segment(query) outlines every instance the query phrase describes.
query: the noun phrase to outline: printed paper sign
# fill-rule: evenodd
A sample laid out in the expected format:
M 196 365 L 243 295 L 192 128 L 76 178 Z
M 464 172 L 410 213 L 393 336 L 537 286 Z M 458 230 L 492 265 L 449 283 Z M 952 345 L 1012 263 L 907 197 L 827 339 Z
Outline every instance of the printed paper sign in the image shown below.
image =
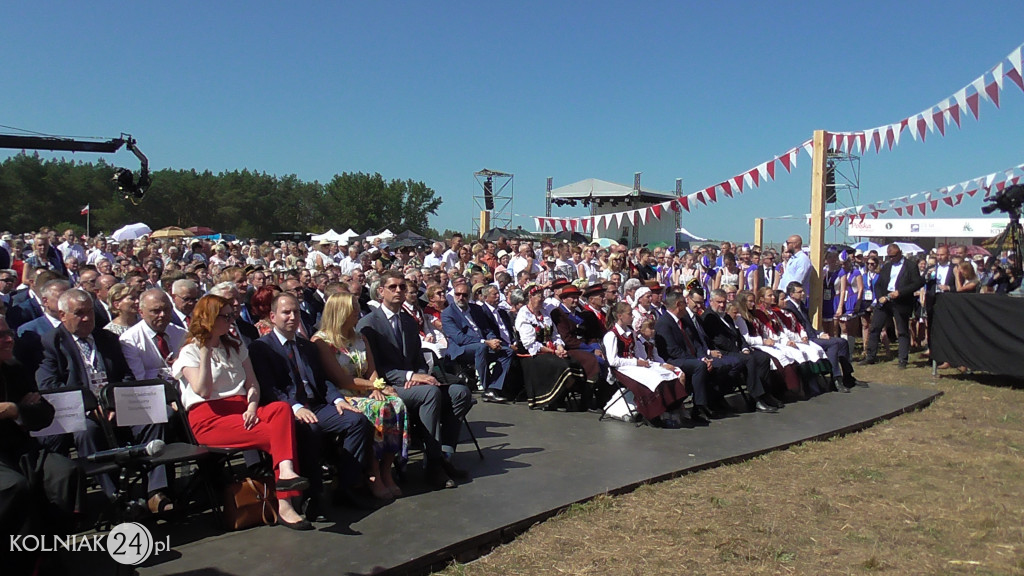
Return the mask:
M 129 426 L 168 422 L 164 385 L 156 385 L 118 387 L 113 390 L 116 410 L 115 416 L 117 426 Z
M 44 398 L 54 407 L 55 411 L 53 422 L 47 427 L 39 431 L 29 432 L 33 437 L 40 437 L 82 431 L 86 430 L 85 410 L 82 392 L 75 389 L 75 391 L 58 392 L 43 394 Z

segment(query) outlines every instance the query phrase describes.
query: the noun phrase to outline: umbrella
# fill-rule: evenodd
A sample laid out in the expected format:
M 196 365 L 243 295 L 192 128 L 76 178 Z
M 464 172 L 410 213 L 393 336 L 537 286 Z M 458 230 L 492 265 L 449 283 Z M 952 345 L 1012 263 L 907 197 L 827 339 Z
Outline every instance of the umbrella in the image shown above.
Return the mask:
M 920 253 L 924 253 L 926 251 L 919 246 L 913 243 L 907 242 L 895 242 L 896 245 L 899 246 L 902 252 L 909 255 Z
M 183 229 L 179 227 L 171 226 L 157 230 L 150 235 L 151 238 L 178 238 L 191 237 L 195 235 L 191 231 Z
M 856 251 L 860 251 L 866 254 L 872 250 L 876 251 L 881 252 L 882 246 L 873 242 L 869 241 L 863 241 L 851 247 Z
M 597 244 L 603 248 L 607 248 L 613 246 L 617 246 L 618 242 L 610 238 L 598 238 L 596 241 Z
M 119 241 L 133 240 L 145 235 L 149 234 L 153 231 L 148 226 L 143 223 L 137 223 L 133 224 L 129 224 L 117 230 L 112 234 L 112 238 Z
M 194 226 L 186 229 L 194 235 L 198 236 L 213 235 L 218 233 L 212 229 L 208 227 L 202 226 Z
M 554 234 L 553 239 L 556 240 L 577 243 L 587 243 L 590 239 L 581 233 L 573 231 L 564 230 Z
M 966 252 L 968 256 L 972 256 L 981 255 L 988 257 L 992 255 L 990 251 L 983 247 L 978 245 L 969 245 Z

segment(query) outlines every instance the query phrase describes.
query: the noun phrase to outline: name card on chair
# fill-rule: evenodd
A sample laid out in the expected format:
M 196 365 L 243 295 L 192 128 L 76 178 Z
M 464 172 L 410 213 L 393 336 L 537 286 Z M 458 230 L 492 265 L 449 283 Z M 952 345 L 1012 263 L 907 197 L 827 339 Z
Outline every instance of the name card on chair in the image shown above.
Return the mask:
M 155 385 L 118 387 L 113 390 L 115 406 L 116 406 L 115 417 L 117 426 L 131 426 L 164 423 L 168 420 L 164 385 L 157 384 Z
M 55 411 L 52 423 L 42 430 L 30 432 L 31 436 L 40 437 L 82 431 L 86 430 L 86 417 L 83 396 L 80 390 L 57 392 L 43 394 L 44 398 L 54 407 Z

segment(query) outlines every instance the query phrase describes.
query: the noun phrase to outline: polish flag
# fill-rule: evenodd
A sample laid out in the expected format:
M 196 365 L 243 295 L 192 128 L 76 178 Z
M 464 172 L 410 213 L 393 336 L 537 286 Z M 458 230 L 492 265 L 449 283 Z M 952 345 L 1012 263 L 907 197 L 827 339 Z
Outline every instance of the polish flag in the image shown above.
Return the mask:
M 86 215 L 90 213 L 90 205 L 88 204 L 83 207 L 82 208 L 80 212 L 81 215 Z

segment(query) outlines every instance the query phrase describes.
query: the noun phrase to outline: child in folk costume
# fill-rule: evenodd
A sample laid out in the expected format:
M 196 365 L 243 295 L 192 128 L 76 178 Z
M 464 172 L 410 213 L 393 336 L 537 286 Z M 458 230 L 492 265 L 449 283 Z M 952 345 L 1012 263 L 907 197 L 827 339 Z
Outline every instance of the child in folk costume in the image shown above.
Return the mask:
M 611 325 L 603 340 L 612 374 L 617 381 L 633 394 L 638 412 L 649 420 L 659 419 L 667 411 L 680 407 L 687 394 L 683 372 L 672 365 L 660 362 L 653 344 L 654 319 L 642 322 L 640 330 L 646 332 L 646 338 L 632 329 L 633 311 L 628 303 L 620 302 L 613 307 L 609 319 Z

